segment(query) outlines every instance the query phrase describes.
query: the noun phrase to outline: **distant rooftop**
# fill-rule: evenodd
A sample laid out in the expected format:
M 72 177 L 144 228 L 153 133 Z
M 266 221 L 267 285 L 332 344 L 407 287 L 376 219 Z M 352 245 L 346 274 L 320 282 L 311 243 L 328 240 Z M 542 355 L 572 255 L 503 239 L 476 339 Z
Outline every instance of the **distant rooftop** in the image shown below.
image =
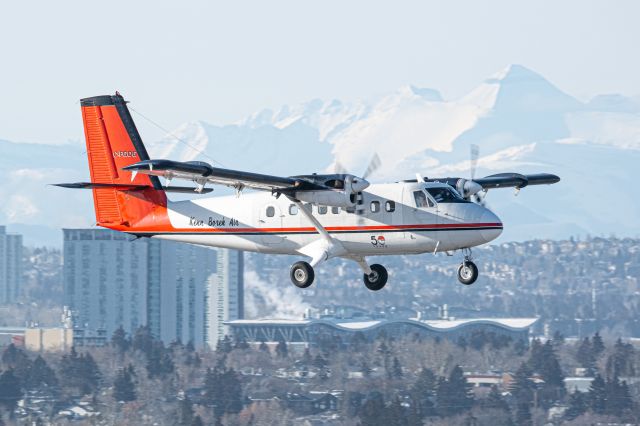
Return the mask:
M 348 320 L 337 318 L 323 318 L 319 319 L 248 319 L 236 320 L 225 322 L 225 324 L 235 326 L 265 326 L 269 325 L 280 326 L 303 326 L 313 324 L 326 324 L 333 327 L 348 330 L 365 330 L 392 323 L 405 323 L 423 327 L 434 330 L 452 330 L 456 328 L 473 324 L 483 324 L 499 326 L 514 330 L 525 330 L 538 321 L 538 318 L 481 318 L 446 320 L 419 320 L 414 318 L 401 320 L 397 319 Z

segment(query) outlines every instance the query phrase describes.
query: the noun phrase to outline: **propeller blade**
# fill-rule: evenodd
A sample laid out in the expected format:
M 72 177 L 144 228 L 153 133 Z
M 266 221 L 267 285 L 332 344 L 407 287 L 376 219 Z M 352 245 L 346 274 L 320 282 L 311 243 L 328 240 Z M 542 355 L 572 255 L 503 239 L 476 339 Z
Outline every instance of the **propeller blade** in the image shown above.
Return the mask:
M 369 164 L 362 177 L 365 180 L 372 174 L 381 166 L 381 162 L 380 158 L 377 153 L 374 153 L 374 154 Z
M 334 166 L 334 172 L 337 174 L 348 174 L 348 172 L 346 168 L 338 161 L 336 159 Z
M 470 174 L 471 180 L 473 180 L 475 176 L 476 169 L 479 156 L 479 146 L 471 143 L 470 148 Z

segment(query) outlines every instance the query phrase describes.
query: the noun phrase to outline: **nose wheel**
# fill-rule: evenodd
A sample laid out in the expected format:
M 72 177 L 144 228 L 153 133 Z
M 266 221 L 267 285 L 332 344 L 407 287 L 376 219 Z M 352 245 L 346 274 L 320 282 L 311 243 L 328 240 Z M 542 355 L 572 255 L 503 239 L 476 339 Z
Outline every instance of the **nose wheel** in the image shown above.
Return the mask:
M 472 252 L 470 248 L 463 248 L 462 252 L 464 256 L 462 264 L 458 268 L 457 275 L 459 282 L 465 285 L 470 285 L 474 283 L 477 279 L 479 274 L 477 266 L 473 263 L 472 258 Z
M 462 264 L 458 268 L 457 273 L 458 279 L 462 284 L 466 285 L 470 285 L 474 283 L 477 279 L 479 274 L 477 266 L 471 261 L 465 259 Z
M 313 268 L 308 262 L 300 261 L 293 264 L 290 271 L 290 277 L 292 282 L 296 287 L 301 288 L 306 288 L 310 286 L 314 281 L 315 275 Z
M 387 284 L 388 274 L 386 269 L 384 266 L 377 264 L 370 265 L 371 273 L 367 274 L 366 272 L 363 276 L 365 285 L 369 290 L 376 291 L 380 290 Z

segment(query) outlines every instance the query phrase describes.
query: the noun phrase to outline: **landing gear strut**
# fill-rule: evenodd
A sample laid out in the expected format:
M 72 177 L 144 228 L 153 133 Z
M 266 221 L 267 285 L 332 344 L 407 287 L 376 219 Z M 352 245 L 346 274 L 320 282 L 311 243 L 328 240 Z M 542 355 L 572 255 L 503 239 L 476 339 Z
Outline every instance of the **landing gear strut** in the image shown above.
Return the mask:
M 293 264 L 290 271 L 290 277 L 293 284 L 299 288 L 306 288 L 310 286 L 314 281 L 315 275 L 313 268 L 308 262 L 300 261 Z
M 466 253 L 464 259 L 462 263 L 458 268 L 457 273 L 458 279 L 462 284 L 466 285 L 470 285 L 474 283 L 477 279 L 479 274 L 477 266 L 472 262 L 471 257 L 471 250 L 466 248 Z
M 384 266 L 377 264 L 370 265 L 371 273 L 367 274 L 366 272 L 363 276 L 365 285 L 369 290 L 376 291 L 380 290 L 387 284 L 388 274 L 386 269 Z

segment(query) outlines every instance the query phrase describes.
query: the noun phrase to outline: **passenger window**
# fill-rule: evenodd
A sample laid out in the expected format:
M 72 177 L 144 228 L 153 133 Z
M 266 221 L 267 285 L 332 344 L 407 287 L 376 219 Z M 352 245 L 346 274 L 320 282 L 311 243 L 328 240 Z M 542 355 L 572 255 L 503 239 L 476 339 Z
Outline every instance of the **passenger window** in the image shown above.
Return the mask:
M 433 202 L 431 198 L 427 198 L 428 206 L 431 207 L 435 207 L 435 203 Z
M 339 214 L 340 212 L 340 207 L 336 207 L 335 206 L 331 207 L 331 210 L 332 214 Z
M 388 212 L 394 212 L 395 210 L 395 202 L 390 200 L 385 202 L 385 210 Z
M 370 209 L 372 213 L 378 213 L 380 210 L 380 205 L 379 201 L 372 201 L 370 205 Z
M 416 207 L 421 208 L 428 207 L 427 197 L 426 194 L 422 191 L 414 191 L 413 193 L 416 206 Z
M 292 203 L 289 207 L 289 214 L 292 215 L 297 215 L 298 211 L 298 209 L 297 205 L 293 204 Z
M 326 214 L 328 210 L 327 207 L 327 206 L 320 205 L 319 207 L 318 205 L 318 212 L 321 216 L 322 215 Z
M 272 206 L 268 206 L 266 210 L 266 216 L 269 217 L 274 217 L 275 213 L 275 208 Z

